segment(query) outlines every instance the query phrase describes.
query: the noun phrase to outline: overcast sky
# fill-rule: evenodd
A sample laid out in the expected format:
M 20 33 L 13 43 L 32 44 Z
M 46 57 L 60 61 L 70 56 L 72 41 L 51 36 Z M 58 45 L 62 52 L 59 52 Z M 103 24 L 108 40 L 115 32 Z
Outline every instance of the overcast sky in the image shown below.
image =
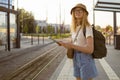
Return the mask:
M 45 20 L 47 16 L 48 18 L 48 23 L 60 23 L 60 19 L 61 20 L 61 24 L 65 19 L 65 24 L 70 24 L 71 20 L 71 18 L 70 11 L 73 6 L 78 3 L 82 3 L 85 4 L 89 13 L 89 14 L 88 18 L 91 24 L 93 23 L 93 1 L 91 0 L 18 0 L 18 5 L 19 8 L 23 8 L 27 10 L 27 11 L 31 11 L 35 17 L 35 19 L 40 20 Z M 113 13 L 111 12 L 107 12 L 95 11 L 95 21 L 96 25 L 101 25 L 99 26 L 105 27 L 107 25 L 112 25 L 113 27 Z M 120 21 L 120 17 L 118 15 L 117 18 L 117 22 Z M 16 6 L 16 2 L 17 0 L 15 0 L 15 3 L 14 3 Z M 60 11 L 61 13 L 61 19 L 60 16 Z M 120 24 L 120 23 L 118 24 L 119 26 Z

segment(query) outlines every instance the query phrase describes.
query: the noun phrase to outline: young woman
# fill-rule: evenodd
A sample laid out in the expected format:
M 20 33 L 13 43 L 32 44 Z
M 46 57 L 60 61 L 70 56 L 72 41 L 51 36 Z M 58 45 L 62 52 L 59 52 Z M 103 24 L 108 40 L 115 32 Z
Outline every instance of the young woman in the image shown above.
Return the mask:
M 74 50 L 74 55 L 73 62 L 74 66 L 73 64 L 74 70 L 74 75 L 76 78 L 76 80 L 91 80 L 95 77 L 97 76 L 97 71 L 94 60 L 92 57 L 92 55 L 91 55 L 94 49 L 94 45 L 93 34 L 92 27 L 91 27 L 89 22 L 88 21 L 87 16 L 88 18 L 88 12 L 85 5 L 84 5 L 80 3 L 78 4 L 74 7 L 71 10 L 72 19 L 71 30 L 72 36 L 72 40 L 74 40 L 77 33 L 80 27 L 80 30 L 76 39 L 74 43 L 65 42 L 61 42 L 61 40 L 59 43 L 60 45 L 65 47 L 66 48 L 73 48 Z M 86 34 L 85 32 L 86 35 L 84 37 L 83 30 L 84 26 L 86 30 Z

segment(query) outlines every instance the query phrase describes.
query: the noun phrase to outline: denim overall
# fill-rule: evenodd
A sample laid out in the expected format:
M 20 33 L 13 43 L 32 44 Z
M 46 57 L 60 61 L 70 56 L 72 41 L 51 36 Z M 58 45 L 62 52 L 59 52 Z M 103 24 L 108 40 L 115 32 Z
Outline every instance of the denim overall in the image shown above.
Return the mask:
M 74 76 L 78 78 L 78 77 L 82 79 L 83 80 L 88 80 L 89 78 L 93 78 L 97 76 L 97 71 L 94 60 L 91 55 L 92 54 L 86 54 L 78 51 L 74 51 L 73 65 L 74 67 Z

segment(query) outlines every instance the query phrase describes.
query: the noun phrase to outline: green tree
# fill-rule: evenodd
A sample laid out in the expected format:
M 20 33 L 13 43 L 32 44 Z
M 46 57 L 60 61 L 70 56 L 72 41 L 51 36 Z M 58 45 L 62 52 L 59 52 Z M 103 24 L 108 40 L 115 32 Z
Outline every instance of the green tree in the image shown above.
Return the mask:
M 96 29 L 99 31 L 101 31 L 101 27 L 98 25 L 96 25 L 95 28 Z
M 112 26 L 108 25 L 106 27 L 106 32 L 111 31 L 113 31 Z
M 40 26 L 37 25 L 36 28 L 36 33 L 39 33 L 40 31 Z
M 28 28 L 26 23 L 25 26 L 23 28 L 23 33 L 28 33 Z
M 35 22 L 34 17 L 32 13 L 33 12 L 29 12 L 22 8 L 23 9 L 18 9 L 19 15 L 19 19 L 20 23 L 19 21 L 20 25 L 20 32 L 23 32 L 23 28 L 26 27 L 27 24 L 28 29 L 28 33 L 32 33 L 35 32 L 35 24 L 36 26 Z

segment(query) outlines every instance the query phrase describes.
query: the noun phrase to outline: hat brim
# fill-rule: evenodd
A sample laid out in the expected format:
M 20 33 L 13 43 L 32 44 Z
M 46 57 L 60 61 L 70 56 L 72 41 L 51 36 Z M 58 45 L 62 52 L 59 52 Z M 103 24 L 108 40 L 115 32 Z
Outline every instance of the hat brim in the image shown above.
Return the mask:
M 81 7 L 80 7 L 76 6 L 78 7 L 73 7 L 70 12 L 72 15 L 72 13 L 75 8 L 81 8 L 85 10 L 88 16 L 88 14 L 89 14 L 87 10 Z

